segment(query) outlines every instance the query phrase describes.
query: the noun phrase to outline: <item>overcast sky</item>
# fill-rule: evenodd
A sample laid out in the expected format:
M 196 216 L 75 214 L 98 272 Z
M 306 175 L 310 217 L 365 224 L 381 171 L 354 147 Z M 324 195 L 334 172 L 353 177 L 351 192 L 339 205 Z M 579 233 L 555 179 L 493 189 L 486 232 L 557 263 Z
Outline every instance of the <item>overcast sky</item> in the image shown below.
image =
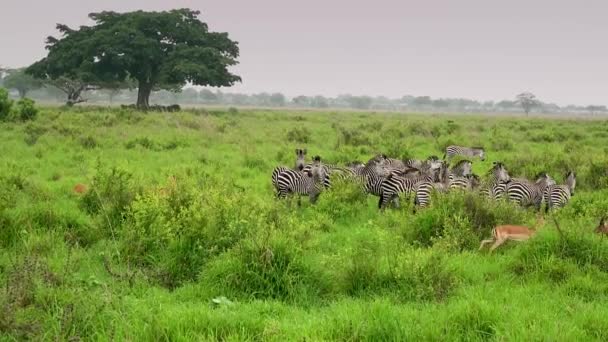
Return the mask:
M 339 94 L 401 96 L 407 94 L 437 97 L 464 97 L 485 100 L 511 99 L 520 91 L 533 91 L 541 100 L 561 104 L 608 104 L 608 0 L 417 0 L 376 0 L 372 1 L 328 0 L 293 1 L 289 0 L 103 0 L 0 0 L 0 65 L 7 67 L 25 66 L 45 55 L 44 40 L 54 29 L 56 22 L 75 26 L 89 23 L 87 13 L 104 10 L 127 11 L 139 9 L 156 10 L 184 7 L 202 10 L 201 19 L 209 24 L 211 31 L 228 31 L 232 39 L 238 40 L 241 50 L 240 65 L 235 69 L 244 81 L 231 90 L 243 92 L 280 91 L 290 96 L 319 94 L 334 96 Z

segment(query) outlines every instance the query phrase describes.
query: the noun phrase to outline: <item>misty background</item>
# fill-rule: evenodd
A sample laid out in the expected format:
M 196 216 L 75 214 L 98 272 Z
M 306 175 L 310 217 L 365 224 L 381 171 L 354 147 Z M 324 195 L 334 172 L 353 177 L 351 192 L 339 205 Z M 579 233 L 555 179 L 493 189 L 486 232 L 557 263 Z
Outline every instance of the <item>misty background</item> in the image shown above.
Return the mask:
M 608 2 L 593 0 L 582 2 L 544 0 L 499 2 L 476 0 L 448 1 L 380 1 L 360 3 L 345 1 L 323 1 L 291 2 L 274 0 L 250 1 L 118 1 L 90 2 L 59 0 L 43 3 L 31 0 L 4 0 L 0 14 L 1 66 L 11 68 L 26 66 L 45 56 L 44 41 L 47 36 L 56 34 L 55 23 L 63 23 L 73 27 L 91 24 L 86 14 L 97 11 L 167 10 L 172 8 L 187 7 L 202 10 L 201 19 L 209 24 L 210 30 L 229 32 L 230 38 L 239 42 L 241 53 L 235 72 L 243 77 L 243 82 L 227 89 L 188 89 L 179 95 L 160 91 L 152 97 L 152 102 L 164 103 L 249 105 L 254 106 L 338 107 L 398 110 L 411 108 L 451 110 L 517 110 L 511 102 L 523 91 L 533 92 L 544 103 L 536 110 L 549 111 L 585 111 L 588 106 L 608 103 L 608 47 L 604 42 L 608 29 Z M 129 102 L 133 92 L 126 91 L 113 94 L 97 91 L 87 95 L 90 102 Z M 53 92 L 38 90 L 30 95 L 51 102 L 54 97 Z

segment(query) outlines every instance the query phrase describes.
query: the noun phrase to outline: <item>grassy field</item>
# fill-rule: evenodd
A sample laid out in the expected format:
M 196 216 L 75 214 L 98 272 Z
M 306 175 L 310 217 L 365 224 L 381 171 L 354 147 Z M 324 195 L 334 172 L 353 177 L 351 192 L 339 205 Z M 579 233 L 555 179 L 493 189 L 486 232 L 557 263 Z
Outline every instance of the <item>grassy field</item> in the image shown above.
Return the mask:
M 361 341 L 424 340 L 544 340 L 555 341 L 608 340 L 608 243 L 592 233 L 602 215 L 608 213 L 608 121 L 373 113 L 239 110 L 199 110 L 174 114 L 142 113 L 116 109 L 46 108 L 33 123 L 0 123 L 0 339 L 87 340 L 338 340 Z M 474 160 L 474 172 L 484 176 L 496 159 L 504 162 L 513 176 L 530 177 L 545 170 L 561 184 L 566 171 L 574 168 L 578 177 L 576 194 L 567 207 L 549 216 L 537 235 L 526 243 L 505 245 L 492 254 L 476 250 L 495 224 L 534 224 L 535 214 L 508 203 L 493 203 L 474 194 L 451 194 L 434 197 L 430 207 L 413 214 L 410 206 L 378 212 L 377 198 L 363 194 L 355 185 L 341 184 L 322 194 L 315 205 L 276 200 L 269 176 L 276 165 L 294 165 L 296 147 L 303 147 L 331 162 L 366 161 L 379 151 L 398 158 L 443 156 L 443 147 L 451 143 L 486 147 L 487 160 Z M 560 237 L 551 218 L 555 217 L 565 234 Z M 89 189 L 81 195 L 73 190 L 78 183 Z

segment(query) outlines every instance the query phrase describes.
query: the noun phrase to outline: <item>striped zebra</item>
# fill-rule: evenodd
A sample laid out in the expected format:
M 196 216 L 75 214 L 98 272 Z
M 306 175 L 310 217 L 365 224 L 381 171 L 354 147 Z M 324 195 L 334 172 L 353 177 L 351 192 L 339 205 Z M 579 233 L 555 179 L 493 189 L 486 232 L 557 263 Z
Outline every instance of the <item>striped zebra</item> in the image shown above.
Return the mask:
M 414 192 L 418 198 L 419 184 L 424 183 L 423 188 L 427 189 L 429 183 L 431 190 L 434 182 L 438 179 L 437 174 L 440 170 L 433 170 L 429 173 L 424 173 L 409 177 L 400 176 L 390 173 L 382 183 L 381 185 L 382 191 L 378 205 L 379 209 L 383 209 L 386 208 L 387 204 L 392 201 L 396 207 L 399 207 L 399 195 L 404 194 L 409 197 Z
M 453 145 L 449 145 L 451 146 L 446 147 L 444 158 L 442 158 L 450 162 L 453 157 L 457 155 L 467 157 L 479 157 L 481 161 L 485 161 L 485 153 L 483 147 L 465 147 Z
M 465 160 L 458 163 L 454 168 L 450 169 L 447 164 L 448 163 L 443 162 L 436 182 L 427 181 L 419 183 L 416 189 L 414 202 L 415 206 L 423 208 L 427 206 L 430 202 L 433 190 L 441 192 L 447 192 L 456 189 L 473 190 L 480 186 L 479 176 L 473 174 L 471 169 L 472 163 Z
M 451 190 L 456 189 L 460 189 L 469 191 L 477 189 L 481 183 L 478 175 L 472 174 L 468 174 L 470 175 L 460 177 L 460 176 L 454 178 L 450 180 L 449 189 Z
M 489 175 L 488 179 L 482 186 L 481 192 L 484 196 L 495 200 L 500 199 L 505 192 L 507 182 L 511 181 L 511 178 L 505 166 L 502 162 L 494 162 L 492 168 L 488 171 Z
M 410 168 L 422 170 L 424 172 L 430 170 L 435 170 L 441 168 L 442 162 L 437 156 L 433 155 L 424 160 L 409 159 L 404 162 L 406 168 Z
M 296 154 L 296 159 L 295 166 L 294 170 L 303 171 L 305 164 L 305 158 L 307 153 L 307 149 L 297 149 L 295 150 Z
M 308 195 L 311 203 L 315 203 L 323 188 L 323 180 L 325 176 L 324 168 L 320 164 L 320 157 L 316 156 L 314 160 L 315 165 L 308 171 L 298 171 L 287 169 L 277 175 L 277 184 L 276 189 L 278 198 L 286 198 L 289 194 L 302 195 Z M 298 196 L 298 204 L 300 200 Z
M 456 177 L 464 177 L 468 176 L 472 174 L 472 162 L 469 160 L 464 159 L 460 161 L 453 167 L 449 170 L 449 174 L 448 176 L 450 180 L 451 180 Z
M 547 186 L 544 192 L 544 200 L 546 205 L 545 210 L 547 212 L 551 209 L 556 208 L 560 208 L 566 205 L 572 196 L 574 196 L 574 191 L 576 184 L 576 177 L 575 172 L 569 171 L 566 176 L 566 185 L 551 185 Z
M 505 193 L 509 200 L 515 202 L 524 207 L 534 206 L 538 212 L 541 208 L 545 190 L 548 186 L 556 184 L 555 182 L 547 173 L 543 172 L 535 177 L 536 181 L 533 183 L 527 180 L 513 179 L 506 184 Z

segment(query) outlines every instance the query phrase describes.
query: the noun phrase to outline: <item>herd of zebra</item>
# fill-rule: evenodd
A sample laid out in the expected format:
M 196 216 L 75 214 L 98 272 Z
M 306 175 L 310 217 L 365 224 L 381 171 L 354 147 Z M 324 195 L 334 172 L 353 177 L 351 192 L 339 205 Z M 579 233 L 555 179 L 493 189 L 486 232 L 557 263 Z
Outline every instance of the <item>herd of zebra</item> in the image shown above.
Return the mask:
M 487 197 L 494 199 L 506 198 L 524 207 L 534 206 L 537 211 L 541 210 L 542 203 L 546 204 L 546 210 L 565 206 L 573 195 L 576 184 L 576 174 L 570 170 L 565 177 L 565 184 L 560 185 L 544 171 L 531 180 L 524 178 L 512 178 L 502 162 L 494 162 L 485 180 L 472 172 L 472 161 L 464 158 L 450 167 L 450 161 L 456 156 L 485 159 L 484 148 L 453 146 L 447 146 L 443 160 L 433 155 L 424 160 L 402 160 L 390 158 L 383 154 L 378 154 L 365 163 L 355 161 L 342 166 L 323 163 L 319 156 L 315 156 L 310 164 L 306 162 L 307 149 L 296 149 L 296 161 L 293 169 L 283 166 L 276 167 L 272 173 L 272 183 L 277 193 L 277 198 L 284 198 L 291 194 L 308 196 L 313 204 L 323 190 L 331 187 L 337 181 L 351 181 L 360 184 L 365 192 L 379 197 L 378 208 L 383 209 L 392 203 L 395 207 L 399 207 L 399 197 L 414 198 L 414 207 L 425 207 L 429 205 L 433 191 L 444 192 L 460 189 L 467 191 L 476 191 Z

